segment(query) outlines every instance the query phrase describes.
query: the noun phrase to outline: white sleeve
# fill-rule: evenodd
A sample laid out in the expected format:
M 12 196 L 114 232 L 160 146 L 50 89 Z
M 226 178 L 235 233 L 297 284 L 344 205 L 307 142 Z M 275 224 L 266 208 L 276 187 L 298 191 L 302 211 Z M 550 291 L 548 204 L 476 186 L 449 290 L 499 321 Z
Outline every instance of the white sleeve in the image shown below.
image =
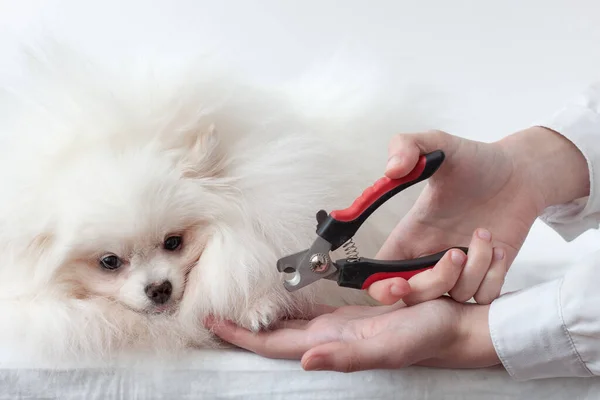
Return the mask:
M 549 128 L 561 134 L 572 142 L 583 154 L 588 164 L 590 179 L 590 193 L 588 197 L 575 200 L 571 203 L 554 206 L 545 210 L 540 219 L 556 231 L 567 241 L 571 241 L 589 229 L 598 229 L 600 221 L 600 83 L 589 88 L 579 96 L 571 101 L 548 121 L 539 125 Z
M 541 284 L 525 290 L 504 295 L 494 301 L 490 307 L 489 323 L 490 331 L 494 347 L 503 365 L 513 378 L 520 381 L 543 378 L 600 376 L 600 276 L 600 251 L 585 262 L 570 269 L 563 278 Z
M 494 347 L 503 365 L 513 378 L 519 380 L 559 377 L 586 377 L 600 375 L 600 251 L 581 264 L 573 266 L 562 278 L 517 292 L 504 295 L 493 302 L 490 309 L 489 326 Z M 590 196 L 570 203 L 552 207 L 545 211 L 541 219 L 567 240 L 572 240 L 587 230 L 598 228 L 600 219 L 600 85 L 592 87 L 581 96 L 567 105 L 547 123 L 541 125 L 556 131 L 572 141 L 582 152 L 588 163 L 590 178 Z

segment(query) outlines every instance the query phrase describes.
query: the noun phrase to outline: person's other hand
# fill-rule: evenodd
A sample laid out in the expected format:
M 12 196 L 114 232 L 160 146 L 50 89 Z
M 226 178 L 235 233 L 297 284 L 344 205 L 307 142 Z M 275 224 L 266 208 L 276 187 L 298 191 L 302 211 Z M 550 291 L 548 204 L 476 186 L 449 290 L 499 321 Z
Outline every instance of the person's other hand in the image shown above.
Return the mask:
M 255 333 L 226 321 L 209 320 L 205 323 L 218 336 L 225 341 L 265 357 L 280 359 L 300 359 L 304 370 L 330 370 L 344 372 L 374 369 L 394 369 L 414 365 L 454 368 L 478 368 L 499 364 L 491 339 L 487 323 L 489 306 L 458 303 L 446 297 L 409 307 L 399 303 L 395 305 L 370 307 L 350 306 L 334 309 L 321 309 L 322 314 L 311 320 L 298 320 L 284 321 L 278 329 L 266 332 Z
M 404 177 L 414 168 L 420 155 L 440 149 L 445 152 L 446 158 L 439 170 L 431 177 L 413 208 L 399 223 L 377 255 L 378 259 L 407 259 L 432 254 L 453 246 L 470 245 L 466 262 L 453 250 L 458 267 L 451 270 L 432 269 L 412 277 L 408 282 L 399 277 L 374 283 L 369 289 L 369 295 L 383 303 L 391 304 L 402 298 L 406 304 L 414 304 L 432 299 L 443 285 L 455 301 L 464 302 L 474 298 L 479 304 L 488 304 L 499 296 L 507 271 L 524 242 L 534 221 L 547 206 L 572 200 L 585 194 L 581 188 L 586 188 L 587 168 L 585 160 L 574 145 L 562 136 L 545 128 L 534 127 L 493 143 L 485 143 L 468 140 L 438 131 L 428 133 L 396 135 L 390 143 L 386 175 L 393 179 Z

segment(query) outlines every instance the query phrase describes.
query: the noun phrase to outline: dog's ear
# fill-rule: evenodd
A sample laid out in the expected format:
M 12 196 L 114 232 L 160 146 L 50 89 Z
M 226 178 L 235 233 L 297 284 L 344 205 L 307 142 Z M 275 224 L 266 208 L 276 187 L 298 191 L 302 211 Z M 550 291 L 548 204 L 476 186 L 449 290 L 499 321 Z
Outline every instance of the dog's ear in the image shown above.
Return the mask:
M 218 177 L 222 173 L 224 161 L 224 154 L 221 148 L 221 142 L 217 131 L 214 125 L 210 125 L 208 128 L 190 131 L 180 135 L 177 139 L 171 142 L 168 151 L 174 159 L 177 166 L 184 178 Z
M 54 240 L 54 237 L 49 233 L 40 233 L 33 238 L 28 245 L 27 250 L 32 256 L 36 257 L 40 257 L 43 255 L 47 254 L 50 250 Z
M 46 231 L 24 241 L 25 246 L 17 250 L 16 256 L 30 261 L 33 265 L 44 265 L 44 268 L 37 268 L 33 277 L 32 283 L 43 285 L 52 280 L 57 269 L 61 263 L 64 257 L 64 248 L 56 246 L 56 238 L 53 232 Z
M 183 172 L 184 177 L 189 178 L 195 178 L 204 176 L 213 177 L 219 176 L 222 172 L 224 155 L 221 148 L 221 142 L 217 131 L 214 124 L 209 126 L 207 130 L 199 134 L 191 146 L 185 154 L 180 161 L 180 167 Z

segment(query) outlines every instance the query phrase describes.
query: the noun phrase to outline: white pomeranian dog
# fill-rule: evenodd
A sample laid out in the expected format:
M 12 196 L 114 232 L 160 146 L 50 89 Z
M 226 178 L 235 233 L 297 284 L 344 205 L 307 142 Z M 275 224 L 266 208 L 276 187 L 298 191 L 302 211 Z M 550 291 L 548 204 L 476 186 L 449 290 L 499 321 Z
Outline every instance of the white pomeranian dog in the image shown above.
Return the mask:
M 293 293 L 286 292 L 275 262 L 280 257 L 309 247 L 315 237 L 316 211 L 345 208 L 384 172 L 388 142 L 394 133 L 423 128 L 416 107 L 372 93 L 352 90 L 345 81 L 327 88 L 328 78 L 300 81 L 284 88 L 260 88 L 245 83 L 202 62 L 183 68 L 138 68 L 95 64 L 64 50 L 53 50 L 49 53 L 33 52 L 19 82 L 14 81 L 2 90 L 0 232 L 0 342 L 18 358 L 53 363 L 71 359 L 107 360 L 131 350 L 171 352 L 191 346 L 209 346 L 216 343 L 202 322 L 208 315 L 225 318 L 253 330 L 266 329 L 281 318 L 306 315 L 314 304 L 365 303 L 366 296 L 359 290 L 338 288 L 334 282 L 320 282 Z M 418 188 L 397 196 L 374 214 L 355 236 L 362 256 L 373 256 L 389 232 L 414 201 Z

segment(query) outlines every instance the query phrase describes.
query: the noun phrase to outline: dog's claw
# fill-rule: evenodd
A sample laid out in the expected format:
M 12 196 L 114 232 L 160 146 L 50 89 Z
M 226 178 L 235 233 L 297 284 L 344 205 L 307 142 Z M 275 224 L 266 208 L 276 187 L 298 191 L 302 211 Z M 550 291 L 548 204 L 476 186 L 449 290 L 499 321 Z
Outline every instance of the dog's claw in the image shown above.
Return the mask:
M 279 308 L 274 301 L 266 299 L 260 299 L 255 305 L 245 312 L 241 319 L 241 325 L 246 328 L 254 332 L 258 332 L 261 330 L 269 328 L 277 319 L 279 312 Z

